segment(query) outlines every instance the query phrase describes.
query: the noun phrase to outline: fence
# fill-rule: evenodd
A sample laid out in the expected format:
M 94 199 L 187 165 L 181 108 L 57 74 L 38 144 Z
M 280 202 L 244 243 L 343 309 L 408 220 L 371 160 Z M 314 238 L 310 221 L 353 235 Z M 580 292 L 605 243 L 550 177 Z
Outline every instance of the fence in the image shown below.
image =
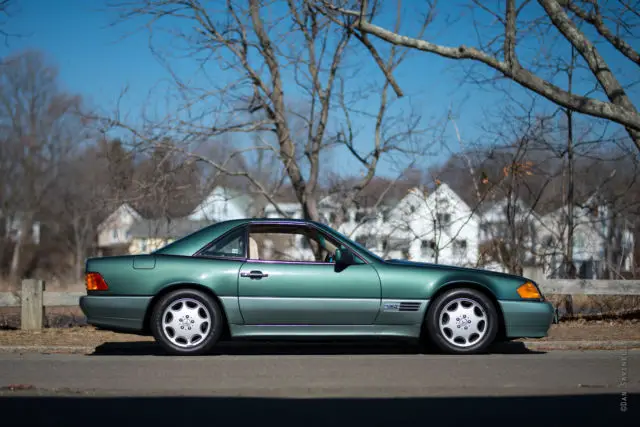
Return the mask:
M 44 321 L 44 307 L 77 307 L 80 296 L 85 295 L 85 292 L 56 292 L 46 291 L 44 281 L 25 278 L 22 282 L 22 291 L 17 293 L 0 292 L 0 307 L 21 307 L 21 329 L 42 329 Z M 587 295 L 610 296 L 619 295 L 640 296 L 640 280 L 557 280 L 539 279 L 537 282 L 545 295 Z

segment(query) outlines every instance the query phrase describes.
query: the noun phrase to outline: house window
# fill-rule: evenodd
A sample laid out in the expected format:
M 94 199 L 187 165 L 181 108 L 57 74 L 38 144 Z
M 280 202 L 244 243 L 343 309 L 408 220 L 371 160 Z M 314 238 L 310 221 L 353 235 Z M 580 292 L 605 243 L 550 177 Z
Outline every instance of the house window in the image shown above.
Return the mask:
M 488 238 L 489 236 L 489 225 L 485 223 L 482 223 L 480 227 L 480 238 L 483 240 Z
M 436 216 L 436 224 L 434 224 L 435 227 L 441 230 L 448 231 L 450 227 L 451 215 L 448 213 L 437 213 Z
M 395 238 L 389 238 L 384 240 L 382 244 L 384 251 L 399 251 L 403 253 L 409 250 L 410 242 L 405 239 Z
M 438 197 L 436 200 L 436 204 L 440 209 L 445 208 L 449 206 L 449 201 L 447 198 L 443 197 Z
M 448 213 L 437 213 L 437 216 L 436 216 L 438 223 L 444 226 L 450 225 L 449 224 L 451 219 L 451 215 Z
M 421 243 L 421 256 L 424 257 L 428 257 L 432 258 L 435 257 L 436 247 L 436 242 L 433 240 L 422 240 Z
M 462 257 L 466 256 L 467 250 L 467 241 L 465 240 L 454 240 L 453 243 L 453 255 L 456 257 Z
M 118 239 L 118 231 L 117 229 L 113 229 L 112 231 L 112 235 L 113 239 Z
M 516 205 L 506 206 L 503 209 L 504 216 L 508 218 L 510 214 L 515 216 L 515 215 L 519 214 L 521 210 L 519 205 L 515 204 Z

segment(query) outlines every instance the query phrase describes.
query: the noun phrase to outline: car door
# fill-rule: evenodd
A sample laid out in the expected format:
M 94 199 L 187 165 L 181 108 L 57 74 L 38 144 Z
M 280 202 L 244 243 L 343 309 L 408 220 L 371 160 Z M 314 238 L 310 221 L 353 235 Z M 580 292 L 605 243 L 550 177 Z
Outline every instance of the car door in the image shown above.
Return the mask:
M 364 325 L 373 323 L 380 309 L 381 293 L 380 281 L 376 269 L 358 258 L 358 262 L 339 271 L 330 259 L 311 260 L 291 252 L 304 253 L 305 249 L 299 245 L 310 234 L 333 245 L 338 244 L 319 230 L 307 225 L 293 224 L 257 224 L 249 227 L 249 259 L 240 267 L 239 284 L 239 305 L 245 324 L 252 325 Z M 273 256 L 274 251 L 280 251 L 272 238 L 271 251 L 268 247 L 266 235 L 284 235 L 290 242 L 280 243 L 281 247 L 294 246 L 286 249 L 290 256 Z

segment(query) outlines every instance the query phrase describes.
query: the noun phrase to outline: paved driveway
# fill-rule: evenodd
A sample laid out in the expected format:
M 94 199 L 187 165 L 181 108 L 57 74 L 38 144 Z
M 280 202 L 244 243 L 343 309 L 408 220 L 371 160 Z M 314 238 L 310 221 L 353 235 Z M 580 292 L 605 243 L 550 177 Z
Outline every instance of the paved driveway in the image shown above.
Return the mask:
M 640 351 L 596 351 L 482 355 L 469 357 L 411 354 L 389 354 L 385 351 L 346 351 L 337 352 L 301 351 L 269 351 L 263 347 L 250 347 L 213 356 L 182 358 L 153 355 L 143 351 L 122 355 L 76 355 L 0 354 L 0 385 L 21 384 L 34 387 L 27 391 L 0 391 L 0 412 L 13 421 L 10 425 L 105 425 L 160 425 L 188 426 L 197 425 L 339 425 L 459 425 L 480 426 L 489 421 L 509 421 L 508 425 L 634 425 L 640 418 Z

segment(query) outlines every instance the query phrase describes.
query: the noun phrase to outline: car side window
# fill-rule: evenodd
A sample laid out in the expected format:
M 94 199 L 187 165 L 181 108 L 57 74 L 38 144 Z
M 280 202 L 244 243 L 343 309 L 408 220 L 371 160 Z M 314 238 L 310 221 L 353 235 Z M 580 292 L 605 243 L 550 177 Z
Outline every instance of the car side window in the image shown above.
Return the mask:
M 219 240 L 201 252 L 199 255 L 213 257 L 230 257 L 235 258 L 240 257 L 244 257 L 246 253 L 245 248 L 245 231 L 243 227 L 241 229 L 233 232 Z
M 337 242 L 315 229 L 306 226 L 272 224 L 267 225 L 255 225 L 249 228 L 249 259 L 269 261 L 296 262 L 308 262 L 331 263 L 335 262 L 333 256 L 337 246 Z

